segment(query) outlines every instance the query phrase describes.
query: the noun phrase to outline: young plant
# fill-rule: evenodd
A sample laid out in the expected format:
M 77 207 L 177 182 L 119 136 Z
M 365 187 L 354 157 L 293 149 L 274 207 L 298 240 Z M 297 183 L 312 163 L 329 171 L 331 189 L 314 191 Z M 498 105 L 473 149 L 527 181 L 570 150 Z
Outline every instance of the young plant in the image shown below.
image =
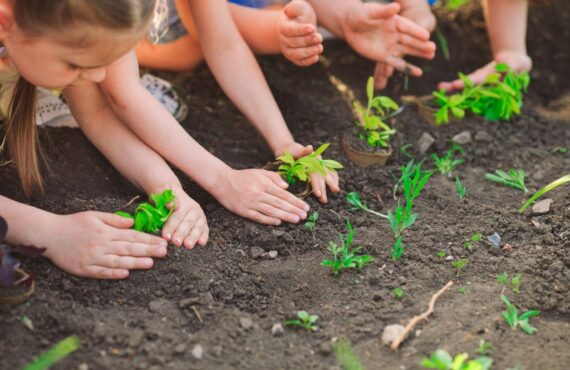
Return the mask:
M 395 111 L 399 109 L 398 105 L 390 98 L 386 96 L 374 96 L 374 78 L 370 76 L 367 82 L 366 90 L 368 101 L 365 108 L 359 102 L 355 102 L 354 107 L 360 116 L 360 120 L 357 124 L 361 131 L 360 137 L 367 142 L 370 147 L 379 148 L 388 148 L 391 136 L 395 134 L 396 130 L 388 126 L 385 121 L 390 110 Z
M 340 238 L 340 246 L 333 242 L 329 242 L 328 250 L 333 254 L 334 259 L 330 260 L 323 260 L 321 263 L 322 266 L 326 266 L 331 268 L 334 275 L 340 274 L 343 270 L 351 268 L 362 268 L 374 260 L 373 256 L 356 254 L 360 251 L 361 247 L 350 248 L 351 246 L 354 234 L 354 230 L 348 219 L 347 221 L 348 234 L 346 238 L 341 234 L 339 234 Z
M 458 176 L 456 176 L 455 179 L 457 192 L 459 196 L 460 199 L 464 199 L 466 195 L 466 189 L 461 182 Z
M 440 157 L 436 153 L 432 154 L 433 161 L 436 168 L 441 174 L 450 177 L 457 166 L 465 162 L 463 159 L 454 159 L 454 150 L 448 150 L 445 155 L 446 156 Z
M 521 190 L 525 193 L 529 191 L 528 190 L 525 184 L 525 178 L 526 174 L 523 170 L 511 169 L 507 172 L 497 169 L 494 174 L 488 173 L 485 174 L 485 178 L 488 180 L 499 183 L 499 184 Z
M 294 320 L 289 320 L 285 322 L 285 325 L 290 326 L 297 326 L 302 328 L 308 331 L 315 331 L 319 328 L 315 325 L 319 317 L 316 315 L 311 315 L 306 311 L 302 310 L 297 312 L 298 319 Z
M 465 250 L 467 250 L 471 251 L 473 248 L 473 243 L 471 242 L 477 242 L 481 240 L 482 238 L 482 234 L 478 233 L 472 235 L 469 241 L 464 242 L 463 246 Z
M 344 167 L 338 161 L 323 159 L 320 157 L 330 145 L 329 143 L 325 143 L 312 153 L 304 157 L 297 159 L 294 158 L 290 152 L 286 151 L 284 155 L 277 157 L 277 160 L 282 163 L 278 167 L 278 171 L 285 179 L 289 185 L 293 185 L 297 183 L 297 181 L 306 182 L 310 182 L 310 175 L 316 173 L 324 176 L 329 172 L 333 172 Z
M 361 197 L 359 193 L 357 192 L 351 192 L 347 194 L 346 199 L 351 206 L 352 206 L 351 211 L 356 210 L 361 210 L 375 215 L 384 218 L 388 218 L 388 216 L 378 212 L 372 210 L 368 208 L 366 204 L 362 203 Z
M 420 364 L 423 368 L 443 370 L 489 370 L 493 362 L 491 358 L 483 356 L 473 360 L 467 361 L 469 357 L 467 353 L 459 354 L 453 358 L 450 354 L 443 350 L 439 349 L 432 354 L 430 358 L 424 358 Z
M 520 287 L 522 280 L 522 275 L 519 273 L 516 274 L 509 280 L 508 274 L 506 272 L 497 276 L 496 281 L 500 284 L 507 286 L 510 286 L 511 290 L 516 294 L 520 294 Z
M 146 202 L 139 204 L 135 210 L 134 216 L 122 211 L 115 212 L 116 214 L 126 218 L 134 219 L 133 229 L 153 234 L 161 230 L 164 225 L 174 210 L 174 206 L 168 207 L 168 205 L 173 203 L 175 199 L 173 192 L 169 188 L 161 194 L 152 194 L 150 197 L 153 204 Z
M 410 159 L 414 159 L 414 155 L 409 152 L 410 148 L 412 148 L 412 144 L 408 144 L 410 143 L 403 145 L 399 148 L 400 153 L 406 157 Z
M 447 252 L 442 251 L 438 251 L 437 253 L 436 251 L 436 256 L 440 258 L 441 259 L 445 258 L 447 254 L 445 253 Z
M 304 225 L 305 228 L 311 231 L 314 240 L 314 233 L 316 228 L 316 224 L 319 216 L 318 212 L 314 211 L 308 216 L 306 221 Z
M 412 178 L 416 172 L 420 171 L 420 179 L 429 173 L 432 173 L 432 171 L 422 172 L 421 167 L 423 163 L 423 160 L 419 162 L 415 162 L 412 158 L 405 166 L 401 166 L 401 175 L 394 187 L 393 194 L 394 199 L 396 199 L 396 195 L 402 188 L 406 176 Z
M 81 346 L 78 338 L 74 336 L 71 336 L 62 340 L 56 344 L 47 351 L 42 354 L 35 360 L 24 367 L 24 370 L 43 370 L 48 369 L 58 362 L 67 357 Z
M 454 268 L 455 268 L 456 272 L 456 277 L 459 278 L 460 278 L 461 273 L 465 267 L 469 262 L 468 259 L 459 259 L 457 260 L 456 260 L 451 263 Z
M 393 293 L 396 298 L 399 299 L 403 298 L 403 297 L 405 294 L 404 290 L 400 287 L 397 287 L 393 289 Z
M 530 205 L 540 197 L 546 193 L 560 186 L 570 182 L 570 173 L 556 180 L 542 188 L 538 191 L 519 209 L 519 213 L 523 213 Z
M 491 343 L 484 340 L 480 340 L 478 348 L 474 351 L 479 355 L 484 356 L 489 354 L 492 351 L 493 347 Z
M 515 305 L 511 303 L 505 295 L 501 295 L 501 299 L 507 307 L 507 311 L 503 311 L 502 314 L 503 317 L 509 326 L 513 329 L 520 328 L 525 334 L 531 335 L 538 330 L 529 324 L 529 320 L 531 317 L 538 316 L 541 312 L 537 310 L 531 310 L 524 313 L 518 316 L 518 311 Z

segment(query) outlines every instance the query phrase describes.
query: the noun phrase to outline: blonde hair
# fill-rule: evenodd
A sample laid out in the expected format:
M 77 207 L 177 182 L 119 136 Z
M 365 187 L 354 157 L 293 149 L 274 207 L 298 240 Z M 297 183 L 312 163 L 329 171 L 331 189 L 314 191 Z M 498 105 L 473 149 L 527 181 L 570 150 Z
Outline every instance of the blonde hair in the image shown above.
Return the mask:
M 144 32 L 155 21 L 154 17 L 160 0 L 13 0 L 12 5 L 15 22 L 22 31 L 31 36 L 49 35 L 55 37 L 57 41 L 76 47 L 88 47 L 97 40 L 97 33 L 68 32 L 72 29 L 86 30 L 90 26 L 118 32 Z M 40 161 L 43 156 L 41 149 L 38 149 L 38 135 L 35 123 L 36 87 L 20 77 L 14 89 L 10 103 L 5 132 L 8 152 L 16 167 L 25 193 L 29 195 L 34 189 L 38 188 L 43 191 L 43 182 L 39 167 Z

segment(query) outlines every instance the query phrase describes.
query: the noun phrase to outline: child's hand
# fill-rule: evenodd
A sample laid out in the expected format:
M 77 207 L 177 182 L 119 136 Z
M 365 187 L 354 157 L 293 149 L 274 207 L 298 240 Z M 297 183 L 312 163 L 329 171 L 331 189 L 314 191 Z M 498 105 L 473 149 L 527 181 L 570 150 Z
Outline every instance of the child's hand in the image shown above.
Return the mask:
M 45 240 L 47 248 L 45 254 L 53 263 L 66 272 L 77 276 L 102 279 L 123 279 L 129 277 L 129 270 L 136 269 L 150 269 L 153 265 L 153 257 L 164 257 L 167 252 L 167 242 L 161 238 L 130 229 L 134 220 L 111 214 L 91 211 L 62 216 L 54 216 L 53 233 L 49 233 L 49 240 Z
M 489 75 L 496 72 L 495 66 L 499 63 L 505 63 L 509 65 L 512 70 L 519 72 L 527 72 L 531 70 L 532 66 L 532 59 L 525 53 L 505 51 L 498 53 L 494 60 L 483 67 L 475 71 L 467 76 L 476 84 L 483 82 L 487 77 Z M 438 89 L 443 89 L 447 91 L 452 91 L 464 89 L 464 84 L 461 79 L 457 79 L 450 82 L 442 82 L 438 85 Z
M 289 185 L 275 172 L 254 169 L 232 170 L 219 180 L 218 186 L 211 192 L 224 207 L 237 214 L 263 224 L 278 225 L 283 221 L 297 223 L 306 218 L 309 205 L 286 190 Z
M 292 62 L 299 66 L 308 66 L 317 62 L 319 58 L 319 54 L 323 53 L 323 37 L 317 32 L 316 23 L 316 15 L 313 9 L 307 2 L 299 0 L 294 0 L 283 8 L 278 24 L 278 31 L 280 48 L 283 55 Z
M 401 6 L 401 10 L 399 14 L 400 15 L 412 21 L 421 27 L 425 29 L 431 33 L 435 29 L 436 25 L 436 19 L 432 12 L 428 3 L 426 0 L 396 0 Z
M 162 229 L 162 235 L 166 240 L 170 241 L 177 246 L 183 246 L 188 249 L 192 249 L 197 244 L 201 246 L 205 246 L 208 240 L 209 234 L 209 230 L 206 217 L 200 205 L 195 201 L 179 186 L 174 186 L 170 185 L 150 193 L 159 193 L 166 189 L 171 189 L 175 197 L 174 204 L 169 205 L 174 207 L 174 211 L 171 215 Z

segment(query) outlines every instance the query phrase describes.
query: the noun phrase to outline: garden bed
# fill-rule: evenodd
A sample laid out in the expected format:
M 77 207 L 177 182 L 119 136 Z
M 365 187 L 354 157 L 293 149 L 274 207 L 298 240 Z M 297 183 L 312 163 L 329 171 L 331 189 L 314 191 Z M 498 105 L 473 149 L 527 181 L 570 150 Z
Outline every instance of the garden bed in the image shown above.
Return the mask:
M 326 44 L 329 64 L 299 70 L 277 57 L 262 58 L 262 65 L 293 134 L 303 143 L 332 143 L 326 154 L 346 165 L 340 172 L 342 193 L 331 197 L 327 206 L 308 200 L 319 217 L 314 235 L 301 225 L 263 226 L 232 215 L 190 180 L 182 180 L 187 191 L 204 207 L 210 227 L 209 245 L 189 251 L 175 247 L 148 272 L 133 272 L 127 281 L 87 281 L 63 273 L 46 260 L 22 259 L 26 270 L 36 275 L 36 292 L 28 303 L 16 307 L 0 306 L 0 369 L 17 369 L 65 336 L 77 335 L 82 348 L 55 368 L 76 370 L 81 363 L 92 369 L 324 369 L 339 368 L 330 345 L 332 337 L 346 336 L 368 369 L 418 369 L 420 359 L 441 347 L 451 353 L 474 352 L 482 339 L 493 343 L 494 369 L 567 369 L 570 362 L 570 192 L 567 187 L 553 192 L 551 212 L 541 216 L 520 215 L 517 210 L 524 198 L 521 192 L 484 180 L 484 174 L 498 168 L 522 168 L 530 175 L 527 184 L 532 191 L 570 171 L 570 153 L 555 153 L 556 148 L 570 146 L 570 121 L 553 122 L 539 116 L 534 108 L 567 93 L 570 53 L 562 45 L 569 35 L 570 4 L 562 0 L 530 10 L 529 50 L 536 66 L 523 115 L 509 123 L 493 123 L 471 116 L 458 123 L 435 129 L 422 121 L 414 107 L 407 107 L 395 122 L 394 154 L 385 167 L 360 168 L 347 161 L 340 144 L 340 135 L 355 123 L 352 113 L 328 77 L 334 74 L 364 99 L 363 86 L 373 67 L 337 41 Z M 42 130 L 42 140 L 52 164 L 45 197 L 29 200 L 23 196 L 15 173 L 6 167 L 1 170 L 0 194 L 59 214 L 89 210 L 116 211 L 138 194 L 77 130 L 64 129 Z M 436 139 L 432 151 L 442 152 L 453 135 L 468 130 L 474 139 L 465 146 L 464 163 L 456 170 L 467 190 L 466 202 L 458 199 L 454 181 L 435 173 L 416 202 L 417 222 L 404 236 L 408 249 L 399 263 L 389 260 L 393 238 L 387 221 L 370 214 L 351 212 L 344 195 L 357 190 L 371 209 L 384 212 L 394 208 L 393 185 L 407 159 L 397 148 L 416 143 L 425 131 Z M 204 67 L 191 75 L 170 76 L 183 86 L 190 100 L 190 119 L 183 125 L 202 145 L 235 168 L 261 167 L 273 158 L 259 135 L 227 100 Z M 480 9 L 471 8 L 441 27 L 450 41 L 452 61 L 437 59 L 424 79 L 410 80 L 410 91 L 402 92 L 402 80 L 394 79 L 386 94 L 398 99 L 401 94 L 425 94 L 442 78 L 452 78 L 456 70 L 469 71 L 490 59 Z M 329 257 L 327 241 L 338 241 L 338 232 L 346 233 L 346 218 L 355 226 L 355 242 L 376 259 L 370 266 L 335 277 L 319 262 Z M 391 323 L 406 324 L 411 317 L 424 311 L 431 296 L 451 279 L 457 283 L 438 300 L 434 314 L 395 353 L 381 343 L 382 330 Z M 539 309 L 542 315 L 531 320 L 539 331 L 531 336 L 509 329 L 502 317 L 501 292 L 523 309 Z M 292 317 L 298 309 L 319 315 L 318 331 L 309 333 L 287 328 L 282 336 L 272 336 L 271 327 Z M 522 273 L 521 294 L 514 294 L 494 280 L 501 273 Z M 438 251 L 470 261 L 458 280 L 450 262 L 435 255 Z M 513 252 L 490 248 L 485 238 L 497 231 Z M 470 250 L 463 249 L 464 242 L 478 232 L 485 237 Z M 405 292 L 403 299 L 395 299 L 392 290 L 400 286 Z M 24 315 L 33 321 L 33 332 L 22 325 Z M 278 251 L 275 260 L 259 256 L 261 252 Z M 458 35 L 472 35 L 472 39 L 457 39 Z

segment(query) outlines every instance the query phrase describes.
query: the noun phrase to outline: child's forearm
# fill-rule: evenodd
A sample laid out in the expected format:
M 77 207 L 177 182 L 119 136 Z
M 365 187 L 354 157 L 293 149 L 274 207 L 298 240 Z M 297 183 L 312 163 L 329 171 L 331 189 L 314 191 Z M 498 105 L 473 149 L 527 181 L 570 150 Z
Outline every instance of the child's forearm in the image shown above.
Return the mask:
M 4 218 L 8 224 L 8 232 L 6 240 L 9 243 L 14 245 L 33 246 L 41 248 L 45 246 L 42 236 L 50 232 L 57 230 L 56 215 L 28 205 L 0 196 L 0 216 Z
M 496 57 L 497 53 L 508 51 L 522 53 L 526 54 L 526 35 L 528 4 L 528 0 L 484 0 L 484 6 L 486 22 L 493 53 Z

